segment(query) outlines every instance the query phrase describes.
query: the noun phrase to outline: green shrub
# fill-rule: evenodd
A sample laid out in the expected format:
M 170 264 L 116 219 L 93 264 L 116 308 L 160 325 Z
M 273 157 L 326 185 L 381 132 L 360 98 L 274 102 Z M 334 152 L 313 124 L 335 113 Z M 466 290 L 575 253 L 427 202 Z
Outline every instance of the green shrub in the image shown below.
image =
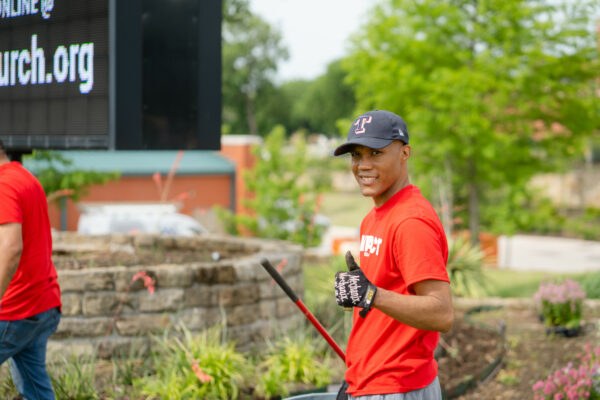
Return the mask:
M 596 299 L 600 299 L 600 271 L 596 271 L 594 272 L 590 272 L 575 278 L 582 286 L 586 294 L 587 298 Z
M 89 187 L 95 184 L 104 184 L 110 181 L 119 179 L 121 174 L 117 171 L 107 172 L 99 172 L 92 170 L 79 170 L 73 169 L 71 160 L 62 156 L 60 153 L 46 150 L 36 150 L 30 155 L 24 157 L 24 160 L 33 171 L 44 189 L 47 196 L 59 191 L 68 189 L 74 191 L 68 197 L 77 202 L 81 196 L 86 194 Z
M 221 337 L 222 327 L 218 326 L 205 330 L 198 335 L 193 334 L 183 326 L 179 326 L 176 333 L 183 337 L 180 341 L 176 335 L 170 335 L 168 330 L 161 338 L 154 338 L 158 348 L 152 353 L 152 365 L 154 372 L 150 375 L 134 380 L 134 387 L 139 389 L 141 393 L 152 398 L 169 399 L 173 400 L 186 398 L 195 399 L 237 399 L 249 366 L 245 358 L 235 350 L 234 343 L 225 343 Z M 210 380 L 204 382 L 199 379 L 192 367 L 195 360 L 202 371 L 209 376 Z
M 518 233 L 531 233 L 545 235 L 563 236 L 591 240 L 600 240 L 600 209 L 591 207 L 580 210 L 565 210 L 555 204 L 550 200 L 534 190 L 520 187 L 512 187 L 497 195 L 496 197 L 503 200 L 498 203 L 490 203 L 482 207 L 482 226 L 487 230 L 494 233 L 512 235 Z
M 331 371 L 327 365 L 328 357 L 323 362 L 319 362 L 317 348 L 312 340 L 307 336 L 295 339 L 284 337 L 280 338 L 274 345 L 270 345 L 269 353 L 259 369 L 261 372 L 256 389 L 257 394 L 268 398 L 279 395 L 288 396 L 290 384 L 296 383 L 309 384 L 319 387 L 325 386 L 331 382 Z
M 63 356 L 57 363 L 53 363 L 48 366 L 48 370 L 57 400 L 91 400 L 99 397 L 95 388 L 95 369 L 96 355 L 84 356 L 71 355 L 68 359 Z
M 590 207 L 575 215 L 572 215 L 565 219 L 564 230 L 564 234 L 567 236 L 571 236 L 589 240 L 600 240 L 600 209 Z
M 147 349 L 143 347 L 132 345 L 127 353 L 120 356 L 113 357 L 111 360 L 112 366 L 112 386 L 107 390 L 112 396 L 112 398 L 118 399 L 125 398 L 126 395 L 132 398 L 137 398 L 138 394 L 133 387 L 135 380 L 140 377 L 148 375 L 151 368 L 151 360 L 146 353 Z
M 482 226 L 493 233 L 512 235 L 517 233 L 560 234 L 564 228 L 566 218 L 560 214 L 557 207 L 547 198 L 534 190 L 518 186 L 507 187 L 495 194 L 497 201 L 482 206 Z
M 313 179 L 306 179 L 307 169 L 306 144 L 303 138 L 297 142 L 291 151 L 287 151 L 284 147 L 286 143 L 285 130 L 281 127 L 276 127 L 265 139 L 264 146 L 253 148 L 253 153 L 256 158 L 256 163 L 253 169 L 247 172 L 244 177 L 248 190 L 254 194 L 252 199 L 245 201 L 245 205 L 252 214 L 234 214 L 225 209 L 216 207 L 215 211 L 228 233 L 235 234 L 246 232 L 258 237 L 287 240 L 307 246 L 315 246 L 319 244 L 324 231 L 324 226 L 315 223 L 317 196 L 320 189 Z
M 483 267 L 483 261 L 484 255 L 479 246 L 473 245 L 466 239 L 459 236 L 454 239 L 449 241 L 449 253 L 448 257 L 447 270 L 451 283 L 451 288 L 454 295 L 474 297 L 485 295 L 487 288 L 486 279 Z

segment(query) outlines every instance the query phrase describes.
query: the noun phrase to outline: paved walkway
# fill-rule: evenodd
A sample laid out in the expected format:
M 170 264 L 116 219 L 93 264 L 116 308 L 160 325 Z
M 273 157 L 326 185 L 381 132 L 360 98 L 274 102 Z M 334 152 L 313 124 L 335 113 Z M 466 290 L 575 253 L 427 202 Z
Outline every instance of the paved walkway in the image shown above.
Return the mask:
M 498 264 L 500 268 L 506 268 L 518 270 L 539 270 L 549 272 L 583 272 L 600 270 L 600 242 L 594 241 L 564 238 L 526 235 L 515 235 L 513 236 L 499 236 L 498 241 Z

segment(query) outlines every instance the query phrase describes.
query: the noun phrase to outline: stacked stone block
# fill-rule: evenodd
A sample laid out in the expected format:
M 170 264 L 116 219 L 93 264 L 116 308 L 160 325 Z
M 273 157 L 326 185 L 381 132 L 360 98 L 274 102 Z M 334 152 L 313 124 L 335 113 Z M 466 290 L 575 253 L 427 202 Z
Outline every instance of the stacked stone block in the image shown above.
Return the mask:
M 199 260 L 206 260 L 208 255 L 218 253 L 219 261 L 194 261 L 181 264 L 165 264 L 99 267 L 79 269 L 58 269 L 58 278 L 62 293 L 63 315 L 57 331 L 51 338 L 48 346 L 50 355 L 74 353 L 94 354 L 99 351 L 106 357 L 137 349 L 143 351 L 151 344 L 151 334 L 160 334 L 170 327 L 181 324 L 194 333 L 215 325 L 223 324 L 228 340 L 235 341 L 239 350 L 248 350 L 262 345 L 276 334 L 303 324 L 304 318 L 280 288 L 273 282 L 259 263 L 266 256 L 275 266 L 284 259 L 288 261 L 281 273 L 292 288 L 301 296 L 303 292 L 301 247 L 284 242 L 219 236 L 177 237 L 116 235 L 97 237 L 86 237 L 69 234 L 55 234 L 55 249 L 60 252 L 84 248 L 88 251 L 108 251 L 116 247 L 136 250 L 142 246 L 160 248 L 198 250 Z M 138 271 L 144 271 L 155 280 L 155 293 L 150 293 L 140 279 L 132 283 L 132 278 Z

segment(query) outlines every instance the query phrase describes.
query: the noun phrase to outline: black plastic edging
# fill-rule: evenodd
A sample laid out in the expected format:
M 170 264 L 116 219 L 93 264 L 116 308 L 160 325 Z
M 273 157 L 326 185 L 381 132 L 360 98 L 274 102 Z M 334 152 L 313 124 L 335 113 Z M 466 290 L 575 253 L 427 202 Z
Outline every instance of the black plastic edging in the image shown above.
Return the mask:
M 506 326 L 504 322 L 500 320 L 500 327 L 496 328 L 482 322 L 472 320 L 469 316 L 483 311 L 491 311 L 504 308 L 503 306 L 488 306 L 484 305 L 472 308 L 466 311 L 464 319 L 467 324 L 476 325 L 482 328 L 490 330 L 498 334 L 501 340 L 499 341 L 498 348 L 500 351 L 499 355 L 484 368 L 481 373 L 476 376 L 470 376 L 454 387 L 446 391 L 442 390 L 442 398 L 445 400 L 453 399 L 464 394 L 469 390 L 474 388 L 494 374 L 498 372 L 504 358 L 506 351 L 505 343 L 506 341 Z

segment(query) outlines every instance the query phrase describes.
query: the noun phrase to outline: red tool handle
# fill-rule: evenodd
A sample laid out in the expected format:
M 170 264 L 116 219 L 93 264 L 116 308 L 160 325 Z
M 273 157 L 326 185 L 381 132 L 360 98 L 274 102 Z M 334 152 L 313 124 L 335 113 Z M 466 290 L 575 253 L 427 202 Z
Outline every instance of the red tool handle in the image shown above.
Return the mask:
M 310 311 L 306 307 L 302 301 L 297 296 L 287 283 L 267 259 L 261 260 L 261 264 L 265 269 L 303 313 L 340 357 L 345 363 L 345 355 L 343 351 L 322 325 Z

